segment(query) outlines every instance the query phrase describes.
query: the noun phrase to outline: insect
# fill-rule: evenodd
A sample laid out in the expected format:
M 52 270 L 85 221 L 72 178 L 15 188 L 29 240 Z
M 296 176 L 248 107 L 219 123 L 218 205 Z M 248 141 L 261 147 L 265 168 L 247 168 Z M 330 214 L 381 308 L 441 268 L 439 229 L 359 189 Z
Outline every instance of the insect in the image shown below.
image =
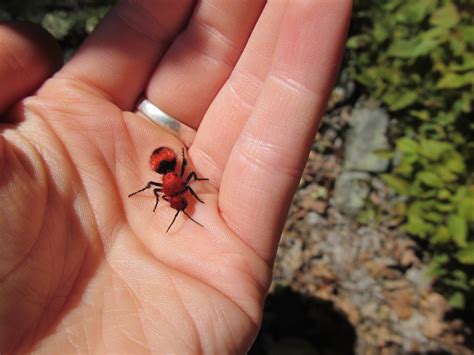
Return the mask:
M 161 193 L 162 199 L 169 203 L 170 207 L 177 210 L 171 223 L 165 232 L 168 232 L 175 221 L 179 213 L 182 212 L 190 219 L 198 225 L 202 225 L 191 217 L 186 211 L 188 204 L 185 194 L 188 190 L 199 202 L 204 203 L 197 195 L 189 185 L 191 180 L 200 181 L 206 181 L 210 179 L 206 178 L 199 178 L 195 172 L 191 171 L 188 176 L 184 179 L 185 170 L 187 165 L 187 161 L 184 154 L 184 148 L 182 148 L 182 163 L 179 176 L 176 171 L 177 160 L 175 152 L 170 148 L 162 146 L 154 150 L 151 155 L 149 162 L 151 169 L 159 174 L 163 175 L 162 182 L 149 181 L 145 187 L 128 195 L 130 197 L 148 189 L 153 189 L 156 200 L 153 210 L 155 213 Z

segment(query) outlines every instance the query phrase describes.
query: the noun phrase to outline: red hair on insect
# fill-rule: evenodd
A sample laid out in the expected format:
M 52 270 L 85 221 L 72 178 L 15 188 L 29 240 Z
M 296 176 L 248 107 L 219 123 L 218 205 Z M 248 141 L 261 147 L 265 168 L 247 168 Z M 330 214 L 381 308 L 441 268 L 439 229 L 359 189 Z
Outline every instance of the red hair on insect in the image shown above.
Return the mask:
M 179 213 L 181 212 L 198 225 L 202 225 L 195 220 L 187 213 L 186 209 L 188 205 L 188 201 L 185 195 L 187 192 L 198 201 L 204 203 L 193 190 L 189 184 L 193 181 L 206 181 L 209 179 L 198 177 L 196 173 L 192 170 L 185 178 L 185 173 L 187 162 L 184 152 L 184 147 L 182 150 L 182 162 L 179 174 L 176 170 L 177 159 L 174 151 L 170 148 L 162 146 L 154 150 L 151 155 L 149 163 L 151 168 L 156 172 L 163 175 L 161 182 L 153 181 L 149 181 L 146 186 L 128 195 L 129 198 L 145 190 L 152 189 L 154 195 L 156 199 L 153 211 L 155 211 L 158 205 L 160 197 L 169 203 L 170 207 L 177 211 L 166 231 L 167 233 L 174 223 Z
M 169 172 L 174 171 L 177 163 L 176 153 L 171 149 L 167 147 L 159 147 L 153 151 L 150 157 L 150 168 L 160 174 L 165 174 Z

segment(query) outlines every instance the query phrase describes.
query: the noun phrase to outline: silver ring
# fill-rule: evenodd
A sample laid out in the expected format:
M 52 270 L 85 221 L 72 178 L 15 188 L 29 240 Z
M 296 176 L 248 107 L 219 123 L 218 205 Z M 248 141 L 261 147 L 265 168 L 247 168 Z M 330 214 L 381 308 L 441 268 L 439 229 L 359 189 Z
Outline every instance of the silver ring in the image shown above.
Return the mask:
M 137 110 L 140 114 L 141 113 L 151 121 L 163 128 L 174 135 L 178 138 L 189 148 L 194 140 L 196 134 L 196 130 L 178 121 L 177 119 L 166 113 L 146 99 L 144 98 L 138 101 Z

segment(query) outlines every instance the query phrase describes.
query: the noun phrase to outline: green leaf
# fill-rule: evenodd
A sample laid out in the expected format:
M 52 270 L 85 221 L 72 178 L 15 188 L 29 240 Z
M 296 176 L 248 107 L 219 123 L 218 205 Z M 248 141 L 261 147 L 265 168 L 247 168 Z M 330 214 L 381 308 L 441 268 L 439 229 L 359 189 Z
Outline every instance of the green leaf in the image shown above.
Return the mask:
M 443 186 L 443 182 L 439 177 L 439 176 L 432 172 L 428 171 L 422 171 L 417 174 L 417 179 L 426 185 L 430 187 L 432 187 L 439 188 Z
M 445 280 L 445 284 L 459 290 L 465 290 L 465 291 L 469 290 L 468 284 L 468 280 L 467 276 L 465 272 L 461 270 L 454 270 L 452 273 L 450 278 L 446 278 Z
M 429 5 L 426 1 L 422 1 L 418 0 L 418 1 L 407 2 L 399 11 L 397 18 L 399 21 L 404 22 L 410 24 L 416 24 L 422 21 L 425 17 L 429 9 Z
M 435 40 L 431 40 L 427 39 L 428 40 L 421 40 L 417 46 L 413 54 L 413 57 L 418 57 L 423 56 L 430 53 L 432 50 L 439 46 L 439 41 Z
M 448 228 L 444 226 L 440 226 L 436 231 L 434 235 L 430 240 L 430 244 L 434 245 L 445 244 L 449 242 L 450 240 L 450 233 Z
M 447 158 L 446 156 L 446 160 L 445 164 L 447 169 L 452 172 L 458 174 L 463 174 L 465 171 L 466 167 L 462 155 L 455 151 L 453 151 Z
M 466 194 L 466 195 L 462 197 L 459 201 L 459 214 L 461 214 L 467 221 L 474 222 L 474 196 L 470 194 Z
M 469 43 L 472 44 L 474 44 L 474 26 L 470 25 L 471 26 L 461 26 L 459 29 L 460 32 L 462 37 Z
M 385 104 L 387 104 L 390 110 L 395 111 L 403 109 L 413 104 L 417 100 L 418 96 L 416 92 L 412 91 L 404 91 L 399 89 L 395 89 L 386 92 L 383 96 L 382 99 Z
M 444 216 L 441 214 L 436 212 L 430 211 L 428 212 L 426 212 L 423 216 L 424 220 L 431 222 L 435 224 L 439 224 L 440 222 L 444 221 Z
M 411 105 L 418 99 L 418 95 L 417 92 L 413 91 L 407 91 L 405 92 L 404 92 L 399 96 L 397 100 L 391 107 L 392 110 L 399 110 L 407 107 Z
M 372 33 L 376 42 L 381 43 L 383 42 L 389 37 L 390 33 L 388 28 L 381 23 L 377 23 L 374 25 L 373 32 L 374 33 Z
M 404 153 L 411 153 L 415 154 L 418 153 L 419 148 L 419 144 L 414 140 L 410 138 L 406 137 L 402 137 L 396 141 L 396 146 L 398 150 Z
M 450 64 L 448 69 L 451 71 L 459 72 L 463 72 L 465 71 L 474 69 L 474 55 L 470 53 L 466 52 L 468 53 L 464 53 L 463 58 L 463 62 L 460 64 L 456 62 Z
M 356 48 L 362 47 L 370 43 L 371 39 L 369 35 L 367 34 L 358 34 L 360 35 L 355 35 L 349 38 L 346 44 L 347 48 L 355 49 Z
M 406 177 L 410 177 L 412 174 L 414 169 L 412 163 L 407 162 L 402 160 L 398 166 L 394 169 L 394 173 Z
M 456 257 L 458 261 L 464 264 L 474 265 L 474 243 L 469 243 L 468 245 L 457 253 Z
M 436 166 L 433 170 L 439 177 L 444 183 L 452 183 L 458 180 L 458 176 L 449 170 L 442 166 Z
M 441 200 L 448 200 L 452 195 L 450 191 L 446 189 L 442 189 L 444 190 L 440 190 L 437 195 L 437 198 Z
M 452 28 L 458 23 L 460 19 L 460 15 L 456 7 L 452 2 L 448 2 L 446 5 L 440 8 L 433 13 L 430 19 L 430 23 L 433 25 L 444 28 Z
M 443 154 L 455 148 L 449 143 L 440 141 L 427 139 L 423 139 L 420 143 L 420 153 L 424 156 L 431 160 L 436 161 L 440 160 Z
M 417 56 L 416 50 L 420 43 L 418 39 L 410 39 L 408 40 L 404 39 L 400 39 L 394 41 L 388 49 L 388 55 L 393 57 L 400 58 L 412 58 Z
M 420 211 L 417 211 L 417 208 L 411 207 L 408 212 L 408 222 L 404 225 L 403 229 L 409 233 L 418 236 L 422 238 L 426 237 L 427 234 L 432 233 L 434 227 L 432 224 L 425 222 L 419 214 Z
M 402 195 L 408 195 L 409 193 L 409 188 L 410 184 L 405 180 L 395 175 L 389 174 L 384 174 L 380 176 L 382 177 L 381 178 L 386 184 L 392 188 L 398 193 Z
M 465 297 L 463 293 L 459 291 L 455 292 L 449 297 L 448 302 L 452 307 L 462 309 L 465 307 Z
M 467 244 L 467 237 L 468 229 L 466 220 L 462 216 L 458 215 L 450 215 L 447 220 L 448 228 L 452 236 L 455 243 L 460 247 L 465 247 Z
M 451 212 L 453 212 L 455 209 L 455 205 L 451 203 L 436 203 L 436 204 L 434 207 L 437 211 L 446 213 Z
M 449 260 L 449 256 L 446 254 L 435 254 L 432 258 L 429 264 L 428 270 L 428 274 L 432 276 L 442 276 L 446 274 L 446 270 L 445 265 Z
M 436 87 L 442 89 L 455 89 L 460 88 L 467 85 L 472 85 L 474 82 L 474 72 L 467 72 L 469 73 L 462 74 L 452 73 L 448 73 L 444 76 L 437 82 Z
M 430 114 L 428 110 L 412 110 L 408 112 L 410 113 L 410 115 L 419 119 L 422 121 L 428 121 L 430 118 Z

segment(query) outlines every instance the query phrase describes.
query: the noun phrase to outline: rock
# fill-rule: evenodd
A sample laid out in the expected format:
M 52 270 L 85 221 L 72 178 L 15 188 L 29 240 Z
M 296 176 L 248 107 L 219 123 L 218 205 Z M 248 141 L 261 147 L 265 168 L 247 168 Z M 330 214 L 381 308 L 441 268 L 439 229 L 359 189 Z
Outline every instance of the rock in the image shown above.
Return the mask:
M 422 329 L 423 335 L 424 335 L 429 338 L 436 338 L 440 336 L 445 330 L 446 329 L 446 325 L 442 320 L 438 319 L 438 317 L 431 315 L 429 315 L 426 319 L 426 321 Z
M 396 315 L 398 319 L 405 320 L 410 319 L 413 311 L 412 309 L 415 302 L 413 292 L 410 290 L 404 289 L 397 292 L 392 293 L 387 299 L 392 309 Z
M 348 101 L 353 95 L 356 87 L 355 82 L 350 79 L 350 76 L 347 70 L 342 70 L 338 78 L 336 85 L 333 90 L 328 101 L 328 105 L 327 109 L 330 110 L 337 106 L 342 104 Z
M 451 308 L 445 298 L 440 294 L 433 292 L 426 298 L 425 302 L 424 307 L 427 311 L 431 315 L 441 321 L 445 315 Z
M 357 235 L 362 238 L 357 238 L 359 244 L 358 248 L 359 254 L 370 253 L 368 254 L 374 255 L 378 253 L 382 248 L 383 240 L 387 238 L 383 234 L 369 227 L 364 226 L 357 229 Z
M 312 203 L 312 210 L 313 208 L 318 214 L 323 215 L 326 211 L 328 206 L 328 202 L 324 200 L 317 200 Z
M 374 278 L 379 278 L 383 276 L 387 267 L 386 263 L 380 260 L 376 259 L 374 260 L 370 260 L 364 264 L 365 268 L 366 268 L 369 275 Z
M 293 239 L 291 245 L 285 252 L 285 254 L 281 256 L 280 264 L 282 268 L 283 273 L 286 278 L 290 277 L 302 266 L 304 262 L 303 255 L 303 242 L 299 239 Z
M 377 310 L 378 305 L 376 303 L 372 302 L 368 302 L 361 307 L 361 313 L 363 317 L 368 318 L 375 318 L 375 317 Z
M 311 211 L 307 213 L 304 218 L 305 223 L 306 223 L 310 226 L 314 227 L 315 226 L 319 224 L 322 219 L 320 215 L 317 213 L 313 211 Z
M 405 273 L 405 277 L 412 282 L 413 286 L 421 293 L 427 291 L 431 287 L 432 281 L 432 277 L 428 276 L 427 266 L 419 267 L 418 268 L 414 267 L 409 268 Z
M 379 156 L 376 152 L 379 150 L 388 149 L 389 146 L 386 134 L 389 123 L 389 117 L 385 110 L 377 107 L 372 108 L 367 106 L 364 106 L 353 110 L 349 129 L 346 136 L 346 143 L 344 169 L 348 170 L 368 172 L 384 172 L 388 169 L 389 160 Z
M 353 218 L 363 209 L 370 190 L 370 178 L 369 174 L 361 172 L 345 172 L 336 179 L 334 203 L 336 208 L 342 213 Z
M 422 329 L 426 322 L 426 318 L 422 314 L 415 310 L 411 316 L 411 317 L 405 320 L 401 319 L 397 321 L 395 327 L 397 332 L 401 334 L 404 340 L 403 348 L 404 348 L 406 352 L 410 351 L 414 344 L 419 345 L 426 344 L 428 340 L 426 338 L 422 333 L 421 329 Z

